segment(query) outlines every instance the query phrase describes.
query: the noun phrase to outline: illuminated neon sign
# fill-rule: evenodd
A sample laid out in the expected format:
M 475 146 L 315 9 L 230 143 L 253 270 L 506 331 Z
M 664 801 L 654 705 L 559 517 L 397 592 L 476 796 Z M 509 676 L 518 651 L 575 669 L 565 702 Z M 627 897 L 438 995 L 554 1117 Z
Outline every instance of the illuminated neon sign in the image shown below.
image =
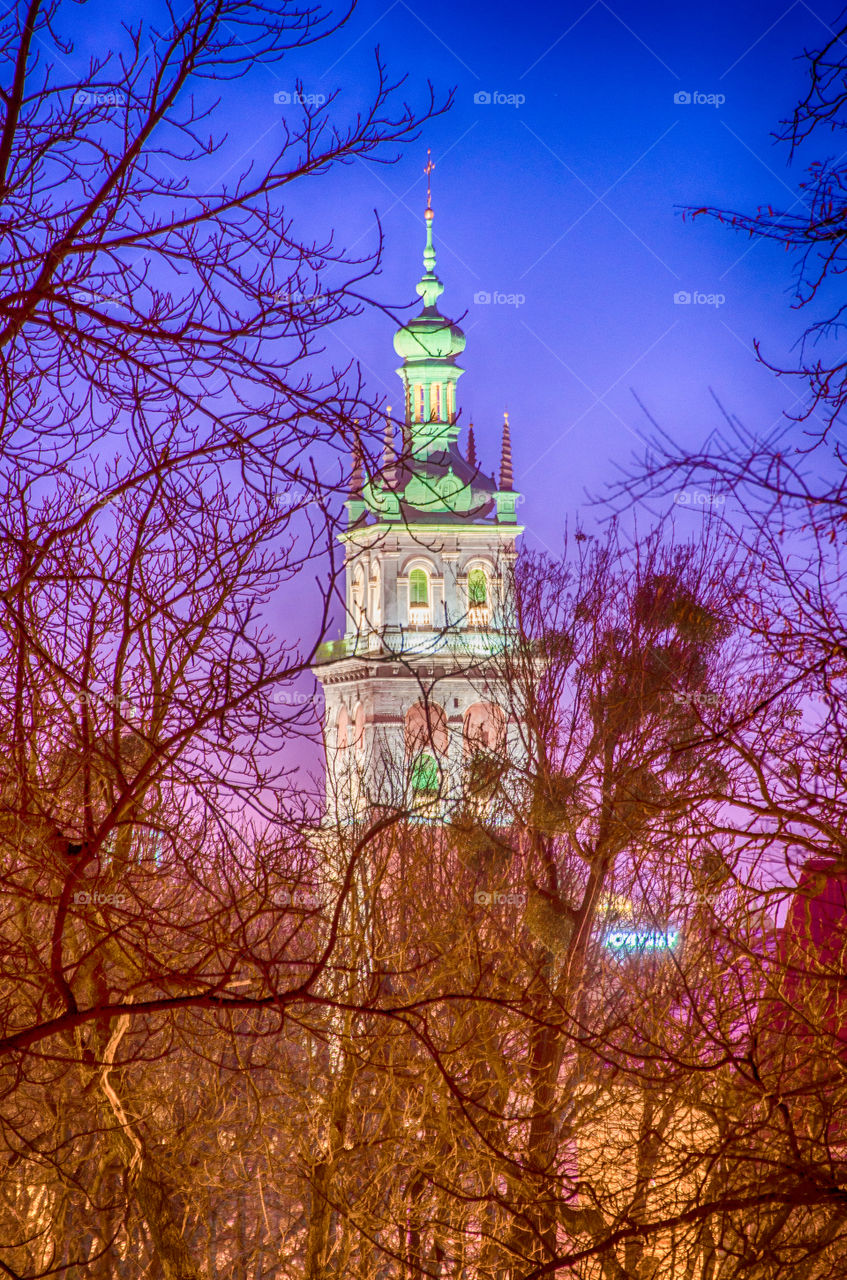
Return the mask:
M 679 941 L 679 930 L 658 930 L 629 928 L 627 929 L 617 929 L 605 935 L 603 942 L 608 949 L 618 953 L 634 953 L 663 952 L 673 950 Z

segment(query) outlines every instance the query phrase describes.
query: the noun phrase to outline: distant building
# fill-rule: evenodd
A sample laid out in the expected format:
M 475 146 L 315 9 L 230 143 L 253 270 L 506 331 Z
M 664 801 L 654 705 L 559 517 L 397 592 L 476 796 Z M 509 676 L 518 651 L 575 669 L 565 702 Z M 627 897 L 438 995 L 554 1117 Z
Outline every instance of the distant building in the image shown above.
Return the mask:
M 473 425 L 460 451 L 456 385 L 463 371 L 455 362 L 466 346 L 463 332 L 440 313 L 437 303 L 444 287 L 435 273 L 432 207 L 427 202 L 424 272 L 417 286 L 423 310 L 395 333 L 394 347 L 401 360 L 404 408 L 401 421 L 387 420 L 384 455 L 377 474 L 366 475 L 361 450 L 355 458 L 344 541 L 347 627 L 343 639 L 325 647 L 315 673 L 324 688 L 328 815 L 351 819 L 376 806 L 410 805 L 433 815 L 460 788 L 465 764 L 476 748 L 503 747 L 512 731 L 494 658 L 503 648 L 507 630 L 507 584 L 521 527 L 517 524 L 508 415 L 504 415 L 499 480 L 485 473 L 477 462 Z
M 834 1053 L 847 1061 L 847 875 L 847 864 L 829 858 L 814 858 L 804 864 L 796 892 L 789 908 L 779 947 L 782 989 L 780 1002 L 771 1008 L 768 1020 L 788 1038 L 788 1062 L 823 1060 Z

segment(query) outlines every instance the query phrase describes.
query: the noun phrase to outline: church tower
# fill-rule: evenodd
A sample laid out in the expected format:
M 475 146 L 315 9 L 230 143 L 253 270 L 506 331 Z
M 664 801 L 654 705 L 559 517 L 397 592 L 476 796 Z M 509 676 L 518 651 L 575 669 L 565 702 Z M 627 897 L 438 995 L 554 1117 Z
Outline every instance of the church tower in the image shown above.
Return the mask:
M 463 451 L 458 443 L 457 385 L 466 336 L 437 309 L 444 287 L 435 272 L 432 206 L 428 188 L 423 274 L 416 288 L 423 302 L 421 312 L 395 333 L 394 346 L 399 358 L 405 411 L 399 423 L 387 418 L 384 457 L 377 473 L 366 476 L 360 451 L 354 459 L 346 529 L 340 536 L 345 548 L 346 631 L 343 639 L 323 647 L 315 673 L 325 692 L 324 730 L 327 758 L 327 819 L 350 821 L 378 808 L 408 807 L 432 818 L 444 813 L 461 792 L 465 772 L 476 753 L 515 749 L 515 724 L 510 719 L 496 661 L 507 636 L 507 581 L 521 527 L 517 524 L 508 415 L 504 415 L 499 481 L 480 469 L 472 424 Z

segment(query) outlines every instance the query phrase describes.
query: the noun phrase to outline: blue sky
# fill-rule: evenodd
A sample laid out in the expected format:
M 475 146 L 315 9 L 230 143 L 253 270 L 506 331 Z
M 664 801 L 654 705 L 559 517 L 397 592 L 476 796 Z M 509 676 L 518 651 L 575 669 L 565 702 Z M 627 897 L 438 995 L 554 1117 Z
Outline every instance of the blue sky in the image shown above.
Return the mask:
M 439 93 L 455 87 L 455 107 L 429 124 L 395 166 L 358 164 L 301 188 L 296 210 L 317 235 L 334 228 L 340 241 L 361 254 L 375 246 L 377 214 L 385 235 L 384 266 L 371 291 L 385 305 L 409 304 L 421 269 L 426 149 L 431 147 L 438 270 L 446 286 L 440 305 L 468 334 L 458 397 L 465 424 L 473 418 L 482 463 L 496 467 L 504 406 L 509 409 L 526 545 L 559 551 L 566 521 L 596 530 L 604 513 L 590 502 L 642 448 L 648 426 L 634 392 L 682 449 L 698 447 L 722 421 L 709 388 L 751 431 L 763 435 L 782 425 L 799 444 L 804 430 L 783 417 L 799 406 L 804 384 L 776 377 L 754 359 L 754 338 L 774 362 L 788 361 L 807 316 L 792 310 L 793 262 L 779 247 L 745 238 L 710 220 L 683 220 L 681 206 L 709 204 L 752 212 L 761 204 L 795 208 L 804 165 L 771 137 L 807 86 L 802 50 L 825 42 L 837 8 L 719 0 L 708 6 L 672 6 L 652 1 L 528 6 L 473 0 L 416 7 L 403 0 L 366 0 L 334 39 L 275 67 L 258 66 L 233 103 L 250 148 L 272 145 L 289 107 L 273 102 L 301 77 L 305 93 L 337 92 L 339 116 L 364 105 L 373 82 L 373 49 L 377 43 L 393 75 L 409 75 L 404 93 L 420 105 L 429 78 Z M 359 358 L 376 393 L 400 404 L 392 321 L 376 310 L 329 333 L 326 348 L 334 359 Z M 637 522 L 673 511 L 682 532 L 694 532 L 707 506 L 674 507 L 671 496 L 657 496 Z M 308 628 L 304 588 L 298 588 L 296 618 Z M 712 301 L 675 302 L 680 292 Z M 504 301 L 475 302 L 481 293 Z M 730 495 L 721 514 L 733 515 Z
M 426 148 L 432 148 L 437 269 L 446 287 L 440 306 L 468 335 L 458 396 L 464 424 L 473 419 L 482 463 L 495 468 L 504 409 L 508 407 L 527 544 L 558 551 L 565 522 L 580 518 L 590 533 L 602 516 L 585 495 L 600 492 L 642 448 L 647 425 L 633 392 L 683 449 L 697 447 L 721 421 L 709 389 L 756 434 L 767 435 L 801 404 L 802 383 L 776 377 L 754 360 L 753 340 L 779 364 L 812 317 L 791 311 L 792 259 L 776 246 L 743 238 L 710 220 L 682 220 L 681 207 L 709 204 L 752 212 L 760 204 L 795 208 L 803 169 L 771 135 L 807 86 L 802 50 L 825 42 L 839 7 L 760 0 L 672 6 L 658 0 L 515 6 L 500 0 L 430 0 L 426 7 L 397 0 L 362 0 L 350 20 L 332 39 L 269 66 L 259 60 L 246 78 L 213 87 L 222 96 L 214 127 L 229 129 L 229 143 L 207 163 L 211 184 L 280 148 L 297 79 L 307 94 L 338 94 L 332 116 L 340 123 L 368 104 L 374 85 L 374 47 L 378 44 L 393 78 L 408 77 L 402 93 L 420 107 L 431 79 L 439 96 L 455 88 L 455 106 L 429 124 L 393 167 L 361 162 L 290 189 L 300 235 L 320 242 L 331 230 L 349 251 L 364 255 L 377 246 L 377 217 L 385 235 L 382 272 L 368 287 L 380 303 L 394 307 L 413 302 L 424 239 Z M 326 333 L 327 353 L 336 363 L 359 359 L 374 393 L 400 405 L 392 321 L 376 308 Z M 308 575 L 281 593 L 273 620 L 284 633 L 296 627 L 310 645 L 319 595 Z M 675 511 L 690 530 L 704 508 L 685 511 L 659 495 L 644 517 Z M 96 53 L 103 34 L 95 23 L 79 34 L 77 56 Z M 825 139 L 807 158 L 827 155 Z M 799 444 L 803 427 L 787 428 Z
M 523 18 L 513 4 L 433 1 L 425 6 L 363 2 L 342 34 L 296 59 L 306 93 L 338 88 L 340 113 L 364 101 L 377 42 L 393 73 L 408 72 L 408 98 L 420 102 L 427 77 L 441 90 L 456 86 L 455 108 L 428 126 L 395 167 L 357 165 L 324 182 L 323 197 L 303 211 L 360 251 L 375 244 L 374 210 L 378 211 L 386 237 L 384 269 L 373 290 L 384 303 L 408 302 L 421 267 L 426 147 L 433 149 L 438 270 L 446 286 L 441 308 L 461 320 L 468 339 L 459 397 L 466 421 L 473 417 L 484 460 L 494 462 L 505 405 L 513 425 L 517 484 L 527 495 L 521 514 L 536 545 L 558 547 L 565 518 L 580 508 L 589 528 L 596 515 L 585 506 L 585 490 L 598 491 L 641 444 L 646 425 L 632 390 L 681 445 L 697 445 L 719 421 L 709 388 L 754 431 L 766 433 L 797 405 L 802 385 L 775 377 L 756 363 L 751 345 L 757 336 L 773 359 L 786 359 L 804 318 L 791 311 L 792 261 L 778 248 L 739 237 L 714 222 L 682 220 L 679 206 L 709 203 L 745 210 L 795 202 L 802 169 L 770 135 L 804 88 L 806 72 L 797 55 L 824 39 L 836 11 L 802 4 L 725 3 L 697 7 L 642 3 L 530 6 Z M 337 330 L 328 349 L 361 358 L 374 389 L 398 402 L 390 320 L 375 312 Z M 290 66 L 263 68 L 250 85 L 250 95 L 289 89 Z M 680 292 L 702 300 L 675 302 Z
M 320 242 L 330 231 L 353 253 L 366 254 L 377 246 L 377 217 L 385 236 L 383 270 L 369 288 L 380 303 L 396 307 L 413 301 L 424 236 L 426 148 L 431 147 L 438 269 L 446 287 L 441 308 L 463 326 L 468 337 L 459 397 L 465 424 L 473 418 L 483 463 L 495 465 L 503 410 L 508 407 L 513 428 L 516 482 L 527 498 L 521 509 L 529 543 L 557 549 L 566 518 L 597 519 L 585 498 L 616 478 L 619 466 L 641 451 L 647 426 L 633 391 L 682 448 L 699 445 L 721 420 L 708 388 L 755 433 L 767 434 L 801 403 L 803 383 L 775 377 L 754 360 L 754 337 L 774 362 L 786 361 L 808 318 L 791 310 L 792 261 L 779 247 L 749 240 L 709 220 L 682 220 L 682 206 L 708 204 L 750 211 L 762 204 L 795 208 L 804 164 L 788 167 L 788 150 L 771 136 L 806 87 L 807 69 L 799 54 L 826 41 L 839 6 L 767 0 L 672 6 L 661 0 L 604 0 L 519 7 L 501 0 L 430 0 L 424 7 L 404 0 L 361 0 L 347 24 L 331 38 L 273 64 L 258 59 L 246 78 L 209 87 L 220 99 L 212 130 L 229 129 L 229 142 L 205 164 L 211 186 L 279 150 L 297 107 L 284 101 L 300 79 L 306 94 L 338 94 L 331 117 L 341 125 L 371 101 L 377 44 L 393 78 L 408 77 L 402 93 L 416 106 L 424 103 L 428 79 L 440 96 L 455 88 L 454 108 L 428 124 L 393 166 L 360 162 L 289 188 L 299 234 Z M 374 308 L 327 333 L 327 352 L 334 361 L 360 360 L 374 393 L 400 403 L 390 319 Z M 137 14 L 137 6 L 118 0 L 106 20 L 94 5 L 76 34 L 75 63 L 100 53 L 108 24 Z

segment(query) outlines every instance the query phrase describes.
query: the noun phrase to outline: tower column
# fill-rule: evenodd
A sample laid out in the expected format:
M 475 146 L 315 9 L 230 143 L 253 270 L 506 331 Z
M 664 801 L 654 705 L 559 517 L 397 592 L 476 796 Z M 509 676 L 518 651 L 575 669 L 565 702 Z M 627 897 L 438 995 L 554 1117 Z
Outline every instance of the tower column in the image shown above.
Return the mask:
M 387 647 L 392 650 L 398 648 L 401 622 L 398 581 L 398 565 L 399 555 L 396 539 L 392 539 L 385 547 L 380 560 L 382 576 L 384 634 Z
M 452 688 L 450 700 L 451 707 L 448 718 L 449 732 L 447 760 L 449 779 L 449 791 L 453 799 L 460 795 L 462 787 L 462 772 L 464 748 L 463 736 L 464 714 L 464 698 L 460 697 L 460 707 L 457 709 L 452 706 L 454 700 Z
M 458 548 L 455 544 L 449 547 L 445 547 L 442 552 L 442 560 L 444 568 L 444 596 L 446 620 L 446 625 L 451 626 L 456 624 L 461 614 L 457 577 L 458 553 Z

